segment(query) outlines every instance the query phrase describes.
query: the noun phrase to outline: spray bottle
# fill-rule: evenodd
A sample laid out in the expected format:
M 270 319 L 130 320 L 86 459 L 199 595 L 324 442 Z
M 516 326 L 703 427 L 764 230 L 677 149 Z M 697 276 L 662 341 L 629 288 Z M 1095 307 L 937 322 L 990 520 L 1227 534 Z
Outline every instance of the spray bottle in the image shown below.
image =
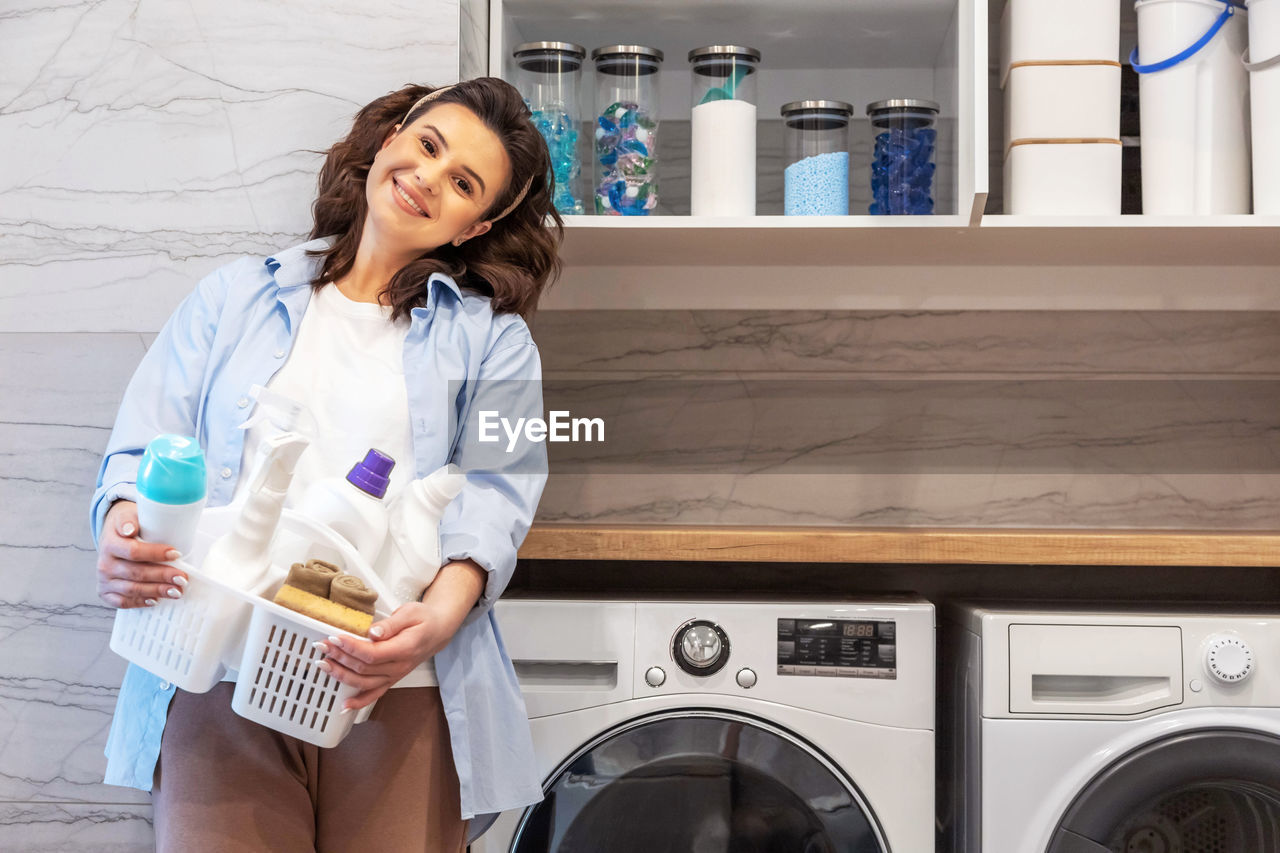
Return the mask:
M 307 437 L 296 433 L 283 433 L 263 441 L 265 454 L 250 484 L 247 496 L 232 530 L 214 542 L 201 568 L 227 583 L 247 591 L 256 589 L 268 577 L 271 566 L 271 546 L 298 458 L 311 442 Z
M 420 479 L 413 481 L 399 494 L 389 509 L 389 539 L 375 568 L 391 592 L 400 603 L 417 601 L 436 576 L 442 562 L 439 534 L 440 521 L 446 508 L 467 482 L 465 475 L 457 465 L 449 464 Z

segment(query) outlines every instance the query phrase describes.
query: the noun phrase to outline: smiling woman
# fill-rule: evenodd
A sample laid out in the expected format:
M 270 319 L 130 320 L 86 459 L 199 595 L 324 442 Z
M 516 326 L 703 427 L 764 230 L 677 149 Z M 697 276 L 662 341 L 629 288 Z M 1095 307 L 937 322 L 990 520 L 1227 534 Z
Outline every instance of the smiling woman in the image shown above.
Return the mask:
M 547 282 L 559 272 L 557 250 L 564 229 L 551 204 L 550 161 L 544 141 L 530 122 L 528 109 L 515 89 L 497 78 L 482 78 L 439 89 L 409 86 L 367 105 L 361 112 L 348 138 L 331 149 L 321 173 L 319 196 L 315 202 L 312 238 L 340 235 L 325 255 L 323 280 L 341 282 L 355 263 L 357 246 L 373 257 L 369 238 L 387 240 L 395 254 L 415 258 L 391 277 L 384 300 L 399 317 L 413 307 L 420 280 L 434 272 L 446 273 L 463 285 L 490 296 L 494 310 L 530 315 Z
M 516 551 L 528 530 L 546 478 L 545 445 L 533 441 L 494 464 L 450 418 L 499 407 L 521 420 L 542 414 L 540 358 L 524 321 L 559 268 L 560 221 L 552 206 L 548 150 L 518 92 L 500 79 L 481 78 L 438 89 L 409 85 L 362 108 L 347 138 L 330 148 L 321 172 L 310 241 L 263 258 L 244 258 L 206 277 L 164 326 L 127 389 L 102 465 L 93 502 L 100 597 L 113 607 L 152 607 L 163 598 L 182 598 L 188 579 L 174 566 L 171 545 L 139 539 L 136 480 L 142 449 L 160 432 L 196 437 L 206 458 L 211 508 L 245 494 L 259 448 L 275 431 L 265 418 L 247 424 L 249 389 L 262 385 L 306 407 L 316 422 L 315 436 L 297 463 L 286 506 L 295 506 L 310 484 L 344 474 L 372 446 L 395 460 L 384 497 L 389 503 L 416 480 L 451 462 L 467 473 L 466 483 L 439 523 L 440 554 L 422 554 L 424 563 L 443 562 L 418 601 L 384 603 L 392 615 L 371 625 L 368 640 L 332 637 L 317 646 L 319 669 L 357 691 L 342 713 L 374 706 L 370 719 L 334 748 L 324 750 L 238 717 L 230 710 L 230 682 L 201 695 L 182 692 L 133 665 L 125 676 L 108 742 L 107 782 L 153 791 L 157 850 L 396 851 L 457 851 L 498 812 L 542 797 L 518 686 L 490 610 L 514 571 Z

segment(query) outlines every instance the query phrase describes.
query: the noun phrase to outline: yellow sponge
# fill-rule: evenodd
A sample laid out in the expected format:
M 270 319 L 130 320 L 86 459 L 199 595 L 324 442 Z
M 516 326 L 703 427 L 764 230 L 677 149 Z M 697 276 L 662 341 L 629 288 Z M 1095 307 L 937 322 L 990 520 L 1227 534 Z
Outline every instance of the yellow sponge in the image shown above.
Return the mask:
M 274 598 L 275 603 L 339 628 L 361 636 L 366 636 L 373 620 L 373 615 L 356 610 L 311 593 L 286 584 L 282 586 Z

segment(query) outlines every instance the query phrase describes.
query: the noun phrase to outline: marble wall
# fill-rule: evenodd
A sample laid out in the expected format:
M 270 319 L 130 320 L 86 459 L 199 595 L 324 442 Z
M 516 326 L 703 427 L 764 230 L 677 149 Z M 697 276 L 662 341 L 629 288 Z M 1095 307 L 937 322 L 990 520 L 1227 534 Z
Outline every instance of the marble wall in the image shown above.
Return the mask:
M 547 311 L 535 318 L 534 330 L 543 354 L 549 405 L 606 421 L 605 443 L 552 446 L 552 476 L 538 513 L 547 521 L 894 526 L 1275 529 L 1280 510 L 1280 314 L 1273 312 L 941 312 Z
M 103 746 L 123 663 L 106 648 L 113 615 L 96 598 L 87 508 L 98 462 L 124 385 L 155 331 L 197 278 L 232 257 L 292 244 L 310 229 L 309 206 L 320 151 L 341 135 L 360 104 L 408 82 L 445 82 L 458 78 L 458 1 L 345 3 L 328 0 L 194 0 L 183 4 L 13 0 L 0 15 L 0 133 L 5 155 L 0 164 L 0 496 L 8 510 L 0 517 L 0 551 L 6 581 L 0 607 L 0 850 L 125 852 L 152 849 L 148 796 L 101 784 Z

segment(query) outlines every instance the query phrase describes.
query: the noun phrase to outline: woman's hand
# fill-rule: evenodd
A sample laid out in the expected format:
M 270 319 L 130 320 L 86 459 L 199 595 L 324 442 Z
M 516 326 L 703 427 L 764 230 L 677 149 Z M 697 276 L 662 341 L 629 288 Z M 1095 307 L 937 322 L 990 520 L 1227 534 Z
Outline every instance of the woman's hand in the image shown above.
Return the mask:
M 117 608 L 152 606 L 162 598 L 180 598 L 187 581 L 185 574 L 171 566 L 163 565 L 162 561 L 178 559 L 179 553 L 167 544 L 145 542 L 137 538 L 139 529 L 136 504 L 130 501 L 121 500 L 114 503 L 106 514 L 99 542 L 97 569 L 97 589 L 99 597 L 110 606 Z
M 483 591 L 486 576 L 484 570 L 469 559 L 449 564 L 442 568 L 421 601 L 402 605 L 388 618 L 372 625 L 369 632 L 371 639 L 331 636 L 326 643 L 315 644 L 326 658 L 318 665 L 339 681 L 357 688 L 361 691 L 345 703 L 343 713 L 370 705 L 392 686 L 447 645 Z

